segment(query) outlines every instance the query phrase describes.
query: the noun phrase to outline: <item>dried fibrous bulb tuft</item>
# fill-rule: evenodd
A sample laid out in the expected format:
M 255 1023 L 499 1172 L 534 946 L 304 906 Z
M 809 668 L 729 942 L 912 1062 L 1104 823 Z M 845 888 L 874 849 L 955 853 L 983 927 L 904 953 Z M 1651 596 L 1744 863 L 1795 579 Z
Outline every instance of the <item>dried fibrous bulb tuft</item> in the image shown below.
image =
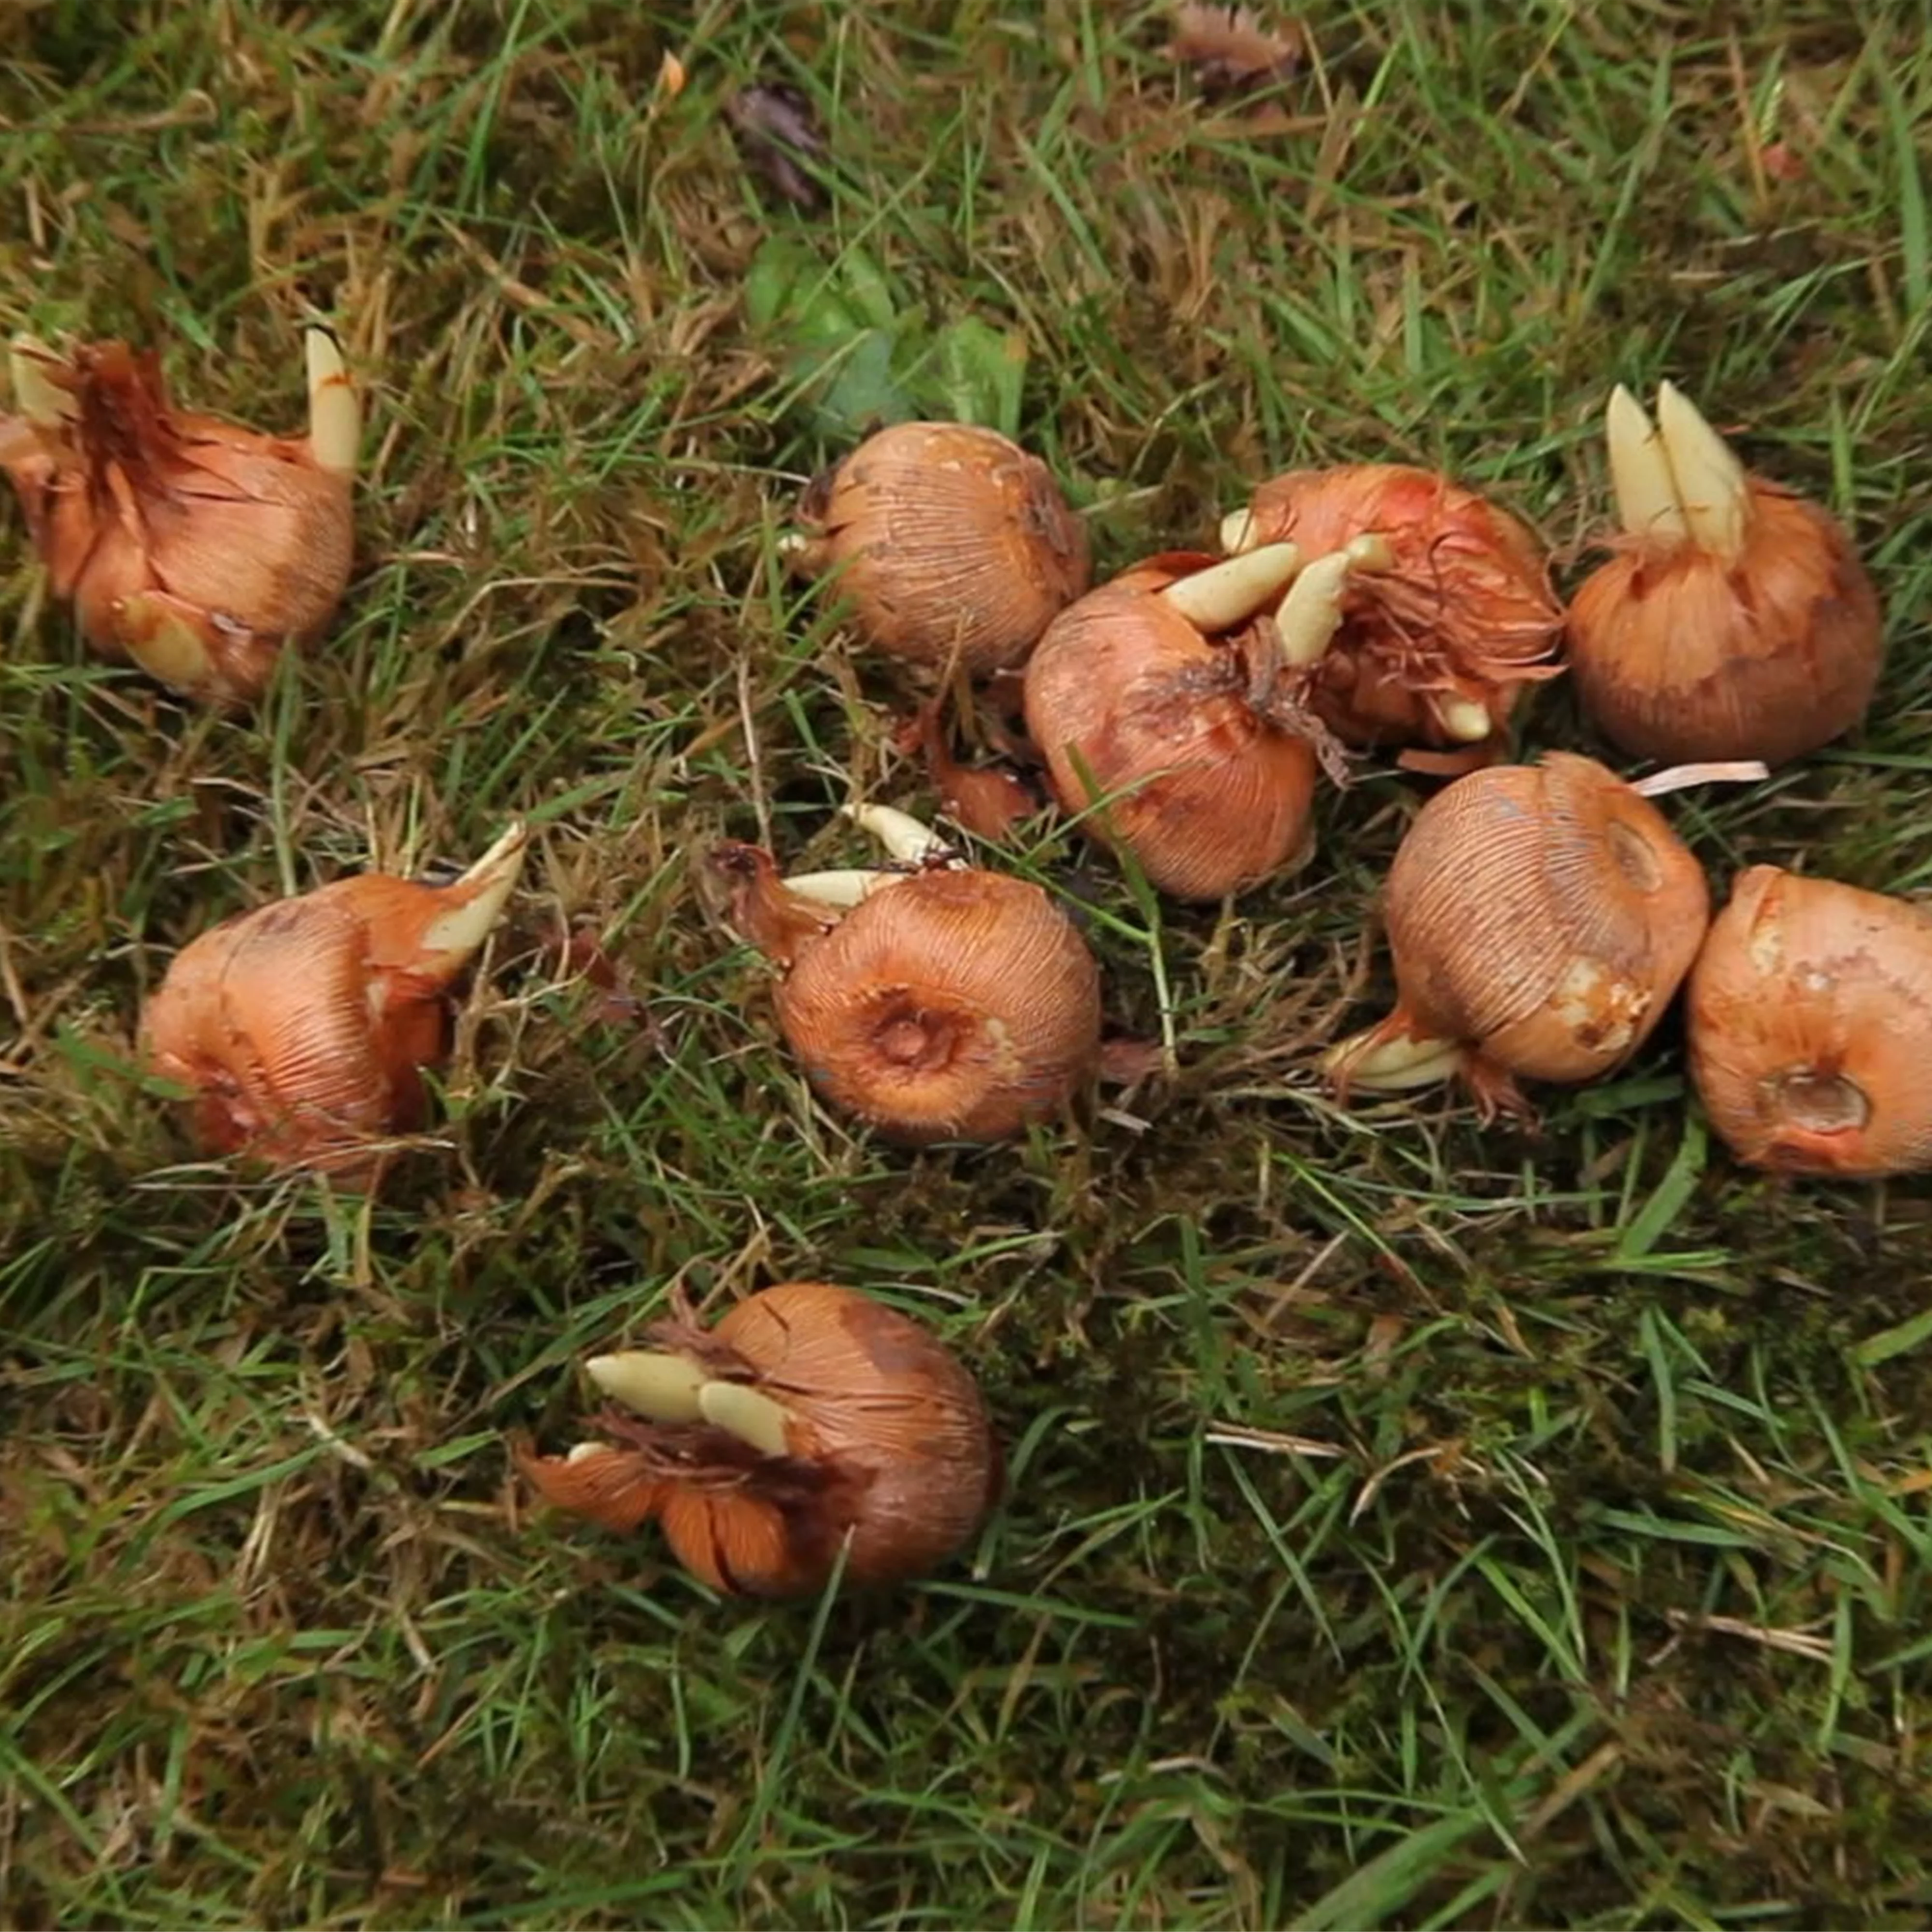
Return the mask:
M 304 438 L 276 437 L 176 407 L 167 396 L 157 356 L 116 342 L 79 345 L 63 356 L 24 338 L 13 344 L 10 362 L 18 416 L 0 416 L 0 461 L 14 483 L 56 595 L 72 598 L 82 632 L 101 651 L 128 658 L 183 694 L 218 704 L 253 698 L 263 688 L 284 646 L 312 642 L 330 622 L 346 586 L 352 552 L 352 488 L 361 412 L 333 337 L 313 328 L 305 338 L 310 428 Z
M 1625 388 L 1612 393 L 1606 428 L 1622 536 L 1614 555 L 1576 591 L 1570 610 L 1570 667 L 1585 706 L 1608 738 L 1630 755 L 1668 760 L 1757 758 L 1774 765 L 1799 757 L 1849 730 L 1866 712 L 1882 664 L 1882 620 L 1878 597 L 1843 527 L 1822 508 L 1745 470 L 1690 401 L 1667 382 L 1660 388 L 1655 424 Z
M 927 1574 L 971 1540 L 998 1497 L 1002 1462 L 983 1401 L 969 1372 L 922 1324 L 860 1292 L 826 1283 L 790 1282 L 770 1288 L 737 1304 L 710 1331 L 683 1318 L 657 1324 L 649 1348 L 593 1358 L 587 1372 L 614 1404 L 595 1419 L 606 1441 L 582 1444 L 566 1456 L 519 1456 L 522 1467 L 547 1501 L 620 1532 L 656 1519 L 680 1562 L 715 1589 L 778 1598 L 820 1592 L 844 1564 L 843 1581 L 858 1586 L 898 1582 Z
M 1004 436 L 982 427 L 912 422 L 880 430 L 807 490 L 799 515 L 806 534 L 792 552 L 796 565 L 811 576 L 826 576 L 862 641 L 878 651 L 930 668 L 962 665 L 970 675 L 984 676 L 1022 662 L 1054 616 L 1088 586 L 1089 556 L 1087 535 L 1045 464 Z
M 1027 667 L 1025 720 L 1060 804 L 1091 834 L 1128 853 L 1156 890 L 1184 898 L 1212 899 L 1254 886 L 1303 862 L 1311 849 L 1310 814 L 1319 760 L 1304 697 L 1310 673 L 1334 633 L 1347 586 L 1382 560 L 1376 539 L 1365 538 L 1305 568 L 1292 545 L 1269 545 L 1221 562 L 1183 552 L 1153 558 L 1084 596 L 1053 622 Z
M 1194 70 L 1204 94 L 1210 99 L 1232 98 L 1288 78 L 1306 57 L 1305 36 L 1291 22 L 1266 22 L 1256 10 L 1236 4 L 1180 4 L 1174 9 L 1173 33 L 1166 51 L 1173 61 Z
M 198 937 L 178 955 L 142 1015 L 142 1058 L 150 1073 L 190 1090 L 188 1113 L 195 1138 L 209 1156 L 239 1153 L 270 1166 L 324 1172 L 350 1185 L 374 1185 L 388 1160 L 387 1138 L 419 1128 L 427 1106 L 422 1072 L 440 1064 L 448 1048 L 448 990 L 484 945 L 517 882 L 526 846 L 526 831 L 517 824 L 453 883 L 437 886 L 376 873 L 352 878 L 234 916 Z
M 1739 877 L 1728 904 L 1713 921 L 1687 986 L 1688 1036 L 1693 1078 L 1715 1131 L 1746 1163 L 1783 1172 L 1873 1177 L 1932 1169 L 1932 911 L 1897 898 L 1760 866 Z
M 1258 487 L 1248 507 L 1224 520 L 1222 545 L 1232 551 L 1286 541 L 1312 559 L 1340 550 L 1364 532 L 1378 535 L 1391 552 L 1388 566 L 1351 580 L 1339 633 L 1322 658 L 1310 696 L 1316 716 L 1346 743 L 1446 748 L 1468 753 L 1471 764 L 1501 746 L 1514 709 L 1529 685 L 1558 674 L 1554 657 L 1564 622 L 1541 545 L 1523 524 L 1478 494 L 1432 471 L 1404 464 L 1364 464 L 1284 473 Z
M 782 881 L 768 853 L 735 843 L 719 848 L 712 859 L 734 880 L 732 920 L 740 933 L 786 970 L 776 992 L 778 1023 L 815 1090 L 830 1104 L 904 1144 L 1004 1140 L 1061 1112 L 1090 1079 L 1098 1064 L 1100 1009 L 1098 968 L 1084 940 L 1064 913 L 1040 887 L 1000 873 L 937 862 L 917 870 L 822 874 Z
M 1708 888 L 1701 866 L 1650 800 L 1598 763 L 1574 754 L 1551 752 L 1538 766 L 1495 766 L 1458 778 L 1424 805 L 1399 848 L 1385 886 L 1384 915 L 1399 996 L 1395 1011 L 1378 1026 L 1334 1049 L 1328 1066 L 1338 1087 L 1397 1091 L 1460 1072 L 1485 1114 L 1526 1112 L 1516 1078 L 1582 1083 L 1613 1070 L 1644 1042 L 1663 1016 L 1695 956 L 1708 920 Z

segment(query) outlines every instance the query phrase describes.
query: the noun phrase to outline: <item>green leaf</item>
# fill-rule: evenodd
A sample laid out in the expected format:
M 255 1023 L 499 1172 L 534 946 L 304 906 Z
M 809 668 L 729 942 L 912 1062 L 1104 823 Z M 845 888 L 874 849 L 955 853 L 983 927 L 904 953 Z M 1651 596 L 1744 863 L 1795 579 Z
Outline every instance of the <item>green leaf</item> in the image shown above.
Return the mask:
M 1009 436 L 1018 436 L 1028 351 L 1024 335 L 1018 331 L 998 330 L 976 317 L 963 317 L 940 332 L 936 344 L 940 383 L 950 414 L 957 421 L 991 428 Z
M 1928 1309 L 1905 1322 L 1876 1334 L 1856 1346 L 1852 1352 L 1855 1359 L 1862 1367 L 1874 1367 L 1918 1347 L 1932 1337 L 1932 1309 Z
M 1670 1228 L 1689 1200 L 1706 1165 L 1708 1138 L 1702 1121 L 1694 1114 L 1686 1118 L 1682 1141 L 1668 1171 L 1646 1204 L 1626 1228 L 1613 1258 L 1618 1261 L 1636 1261 L 1648 1256 Z
M 894 373 L 895 338 L 882 330 L 868 328 L 853 340 L 850 350 L 841 357 L 828 384 L 814 397 L 813 412 L 820 427 L 836 436 L 854 438 L 884 424 L 910 419 L 920 413 L 916 405 Z
M 1376 1925 L 1401 1908 L 1437 1873 L 1468 1838 L 1484 1830 L 1486 1821 L 1479 1812 L 1470 1811 L 1440 1818 L 1418 1829 L 1373 1857 L 1292 1920 L 1295 1932 L 1337 1932 Z
M 823 266 L 812 251 L 794 237 L 774 234 L 759 246 L 746 273 L 743 284 L 747 324 L 752 333 L 762 335 L 773 329 L 788 305 L 809 278 L 824 276 Z
M 862 248 L 855 246 L 848 248 L 834 267 L 833 279 L 841 296 L 856 315 L 874 328 L 890 332 L 898 328 L 903 312 L 890 283 L 874 259 Z

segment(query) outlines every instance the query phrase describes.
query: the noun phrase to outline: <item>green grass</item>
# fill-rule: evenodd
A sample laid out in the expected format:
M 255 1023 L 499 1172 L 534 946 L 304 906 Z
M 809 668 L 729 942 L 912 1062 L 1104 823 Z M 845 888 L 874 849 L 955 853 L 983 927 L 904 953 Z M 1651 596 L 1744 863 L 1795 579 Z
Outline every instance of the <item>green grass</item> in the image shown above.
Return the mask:
M 1055 842 L 1034 861 L 1091 898 L 1117 1024 L 1178 1039 L 1183 1070 L 1079 1135 L 910 1158 L 816 1114 L 690 863 L 712 836 L 770 836 L 789 860 L 849 853 L 832 810 L 856 791 L 923 806 L 921 776 L 889 748 L 894 688 L 774 566 L 796 487 L 854 434 L 800 360 L 811 327 L 877 328 L 916 398 L 962 318 L 1024 342 L 1019 425 L 1089 512 L 1101 564 L 1204 535 L 1250 482 L 1288 463 L 1387 458 L 1449 466 L 1574 547 L 1606 509 L 1595 417 L 1611 382 L 1683 381 L 1756 462 L 1847 516 L 1884 591 L 1892 651 L 1868 729 L 1762 786 L 1672 804 L 1714 875 L 1789 858 L 1876 888 L 1932 887 L 1932 400 L 1924 17 L 1906 5 L 1699 7 L 1311 4 L 1317 64 L 1250 113 L 1207 106 L 1162 59 L 1165 9 L 1064 3 L 640 8 L 597 0 L 50 4 L 0 10 L 0 326 L 155 340 L 189 399 L 269 425 L 298 419 L 300 319 L 338 317 L 370 406 L 356 584 L 332 643 L 239 722 L 199 716 L 86 654 L 0 512 L 0 1919 L 14 1925 L 1913 1926 L 1932 1913 L 1931 1190 L 1772 1184 L 1736 1169 L 1696 1123 L 1672 1036 L 1597 1090 L 1548 1093 L 1543 1132 L 1481 1132 L 1447 1098 L 1344 1112 L 1318 1092 L 1314 1054 L 1387 988 L 1367 915 L 1418 786 L 1376 766 L 1324 805 L 1321 862 L 1227 915 L 1138 902 L 1103 860 Z M 636 1543 L 536 1515 L 508 1468 L 508 1432 L 567 1440 L 580 1356 L 647 1318 L 670 1282 L 718 1296 L 796 1276 L 848 1281 L 932 1320 L 982 1376 L 1012 1458 L 1012 1496 L 968 1561 L 889 1599 L 771 1610 L 716 1601 Z M 126 1070 L 138 1004 L 178 945 L 223 914 L 359 868 L 473 856 L 514 812 L 540 828 L 526 890 L 467 1012 L 440 1139 L 374 1205 L 200 1166 Z M 830 208 L 812 218 L 769 206 L 736 156 L 723 104 L 754 74 L 803 88 L 831 134 Z M 559 918 L 590 921 L 650 999 L 651 1025 L 611 1024 L 545 946 Z M 773 233 L 815 264 L 816 296 L 754 330 L 746 278 Z M 1560 688 L 1541 698 L 1527 742 L 1591 744 Z M 666 48 L 690 68 L 681 97 L 653 94 Z

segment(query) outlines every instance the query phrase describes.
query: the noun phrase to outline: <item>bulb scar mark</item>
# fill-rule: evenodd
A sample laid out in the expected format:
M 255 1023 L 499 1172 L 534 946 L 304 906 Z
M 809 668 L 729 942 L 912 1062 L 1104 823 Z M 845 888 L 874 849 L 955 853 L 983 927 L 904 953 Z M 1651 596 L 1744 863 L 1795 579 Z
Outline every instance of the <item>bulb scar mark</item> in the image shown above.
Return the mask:
M 1600 961 L 1586 957 L 1573 960 L 1552 995 L 1552 1005 L 1557 1016 L 1583 1046 L 1593 1052 L 1618 1052 L 1630 1044 L 1652 1001 L 1648 988 L 1614 973 Z

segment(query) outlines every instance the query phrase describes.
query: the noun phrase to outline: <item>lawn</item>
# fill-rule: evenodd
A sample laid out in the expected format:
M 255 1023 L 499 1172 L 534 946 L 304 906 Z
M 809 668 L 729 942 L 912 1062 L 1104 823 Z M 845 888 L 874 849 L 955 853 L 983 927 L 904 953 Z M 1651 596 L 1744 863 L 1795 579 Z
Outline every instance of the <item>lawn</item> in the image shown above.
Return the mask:
M 0 1920 L 11 1926 L 1917 1926 L 1932 1915 L 1932 1188 L 1775 1181 L 1737 1167 L 1700 1124 L 1672 1026 L 1606 1084 L 1538 1090 L 1541 1125 L 1485 1127 L 1453 1093 L 1339 1105 L 1316 1077 L 1320 1048 L 1386 1003 L 1376 887 L 1428 783 L 1371 757 L 1323 800 L 1316 862 L 1226 909 L 1159 904 L 1052 820 L 1012 862 L 1086 904 L 1114 1031 L 1173 1042 L 1178 1067 L 1010 1147 L 904 1154 L 816 1108 L 776 1033 L 764 968 L 722 925 L 698 861 L 719 836 L 767 840 L 788 865 L 854 862 L 836 808 L 857 796 L 933 809 L 924 771 L 894 743 L 913 687 L 849 644 L 780 555 L 798 489 L 880 415 L 969 413 L 1014 429 L 1061 477 L 1104 569 L 1210 534 L 1255 482 L 1290 464 L 1385 458 L 1444 467 L 1514 509 L 1572 566 L 1609 518 L 1600 418 L 1610 386 L 1681 382 L 1755 465 L 1828 503 L 1851 525 L 1887 604 L 1888 665 L 1864 729 L 1763 782 L 1670 801 L 1714 882 L 1766 860 L 1902 892 L 1932 890 L 1932 341 L 1926 16 L 1912 4 L 1310 4 L 1304 58 L 1255 94 L 1216 97 L 1166 53 L 1170 8 L 1058 0 L 649 8 L 610 0 L 42 0 L 0 8 L 0 328 L 154 342 L 188 401 L 272 428 L 301 422 L 302 320 L 334 319 L 368 408 L 352 588 L 328 644 L 238 717 L 206 713 L 88 654 L 0 505 Z M 675 1285 L 709 1304 L 799 1277 L 863 1287 L 934 1324 L 980 1376 L 1007 1449 L 1009 1497 L 970 1555 L 918 1588 L 774 1608 L 714 1598 L 663 1553 L 538 1509 L 510 1463 L 512 1436 L 562 1447 L 587 1400 L 576 1364 L 646 1322 Z M 129 1066 L 137 1011 L 178 947 L 222 915 L 352 872 L 471 859 L 518 813 L 535 827 L 524 887 L 468 1001 L 433 1138 L 374 1200 L 200 1162 Z M 733 129 L 754 82 L 792 87 L 826 141 L 820 187 L 788 196 Z M 1601 751 L 1559 682 L 1538 694 L 1522 742 Z M 589 932 L 638 1000 L 612 1000 L 562 930 Z

